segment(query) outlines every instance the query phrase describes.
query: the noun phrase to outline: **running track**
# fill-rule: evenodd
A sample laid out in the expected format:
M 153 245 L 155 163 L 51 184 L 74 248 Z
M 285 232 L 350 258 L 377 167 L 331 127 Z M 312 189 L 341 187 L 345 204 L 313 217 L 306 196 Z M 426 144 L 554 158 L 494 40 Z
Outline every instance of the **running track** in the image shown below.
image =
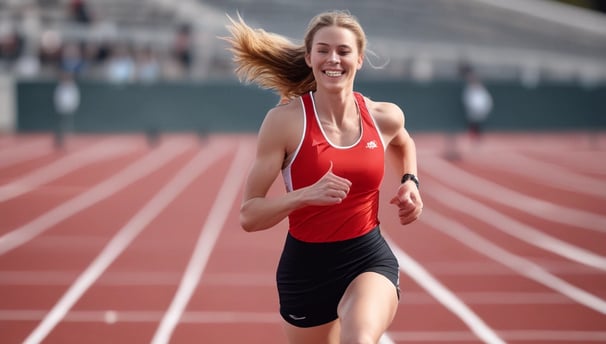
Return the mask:
M 201 343 L 268 344 L 284 342 L 277 311 L 274 273 L 286 228 L 284 222 L 272 230 L 247 234 L 239 228 L 238 211 L 243 181 L 254 153 L 254 135 L 212 135 L 204 139 L 183 134 L 164 135 L 156 146 L 150 147 L 142 135 L 70 137 L 64 150 L 54 150 L 51 135 L 0 135 L 0 343 Z M 387 203 L 399 179 L 388 170 L 383 190 L 382 227 L 400 261 L 402 296 L 399 312 L 382 343 L 606 343 L 606 133 L 546 134 L 491 134 L 479 145 L 473 145 L 462 136 L 449 139 L 440 134 L 416 134 L 425 211 L 419 221 L 407 227 L 398 226 L 394 209 Z M 445 159 L 455 143 L 460 160 Z M 284 189 L 279 180 L 270 193 L 278 194 Z

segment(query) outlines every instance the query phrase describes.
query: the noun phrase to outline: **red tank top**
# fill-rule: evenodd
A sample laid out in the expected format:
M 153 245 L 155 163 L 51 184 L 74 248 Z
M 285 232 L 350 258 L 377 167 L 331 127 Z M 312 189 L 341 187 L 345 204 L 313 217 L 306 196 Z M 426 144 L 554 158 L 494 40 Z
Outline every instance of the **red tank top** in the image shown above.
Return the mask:
M 379 224 L 378 215 L 379 189 L 384 173 L 384 143 L 374 120 L 369 113 L 362 94 L 354 93 L 360 115 L 361 127 L 361 134 L 358 140 L 350 146 L 345 147 L 333 145 L 324 133 L 316 112 L 312 92 L 301 97 L 304 113 L 304 131 L 299 145 L 289 165 L 284 168 L 282 172 L 287 191 L 292 191 L 312 184 L 319 180 L 328 170 L 332 160 L 333 166 L 333 173 L 352 182 L 349 194 L 340 204 L 325 206 L 307 206 L 293 211 L 289 216 L 289 230 L 292 236 L 305 242 L 333 242 L 357 237 L 367 233 Z

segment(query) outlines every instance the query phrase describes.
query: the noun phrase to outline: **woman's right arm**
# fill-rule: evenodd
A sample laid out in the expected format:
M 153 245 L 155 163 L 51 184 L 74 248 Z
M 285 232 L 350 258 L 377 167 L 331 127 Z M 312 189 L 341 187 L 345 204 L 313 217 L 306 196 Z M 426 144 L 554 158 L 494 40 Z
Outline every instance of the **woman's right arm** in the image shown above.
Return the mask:
M 300 118 L 301 113 L 289 113 L 289 111 L 300 111 L 296 103 L 292 108 L 290 104 L 271 109 L 258 132 L 256 156 L 247 178 L 240 210 L 240 222 L 243 229 L 248 232 L 264 230 L 274 226 L 284 219 L 294 210 L 307 205 L 328 205 L 340 203 L 347 195 L 351 186 L 351 182 L 332 173 L 332 166 L 325 175 L 312 185 L 292 191 L 277 197 L 267 197 L 267 193 L 281 170 L 286 156 L 293 151 L 301 135 L 303 125 L 297 126 L 295 118 Z
M 249 232 L 258 231 L 270 228 L 286 218 L 290 212 L 300 206 L 300 202 L 297 198 L 297 193 L 288 193 L 280 197 L 272 198 L 266 197 L 269 190 L 281 170 L 287 149 L 288 131 L 285 127 L 287 115 L 282 107 L 278 107 L 269 111 L 262 124 L 258 134 L 256 156 L 247 178 L 240 210 L 240 222 L 243 229 Z

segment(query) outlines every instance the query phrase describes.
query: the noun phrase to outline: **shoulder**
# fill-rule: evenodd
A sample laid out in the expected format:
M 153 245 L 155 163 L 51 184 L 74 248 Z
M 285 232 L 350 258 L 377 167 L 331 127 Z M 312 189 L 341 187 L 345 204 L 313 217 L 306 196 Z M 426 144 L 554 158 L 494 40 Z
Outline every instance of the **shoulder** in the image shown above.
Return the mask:
M 269 124 L 281 126 L 292 122 L 302 118 L 302 108 L 301 103 L 299 97 L 286 103 L 281 103 L 276 106 L 268 111 L 265 117 L 264 122 Z
M 259 140 L 265 141 L 267 140 L 290 151 L 292 146 L 297 144 L 302 132 L 303 124 L 303 112 L 300 100 L 297 98 L 288 103 L 278 105 L 268 111 L 263 121 L 259 134 Z
M 364 98 L 368 111 L 375 120 L 381 131 L 387 134 L 396 132 L 397 131 L 404 126 L 404 112 L 397 104 L 390 102 L 374 101 L 367 97 Z

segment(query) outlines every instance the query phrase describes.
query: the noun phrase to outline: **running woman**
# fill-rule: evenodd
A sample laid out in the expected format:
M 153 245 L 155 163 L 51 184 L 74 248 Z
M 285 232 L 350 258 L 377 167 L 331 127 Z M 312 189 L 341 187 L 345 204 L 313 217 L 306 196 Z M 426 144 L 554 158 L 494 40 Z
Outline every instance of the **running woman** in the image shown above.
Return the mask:
M 240 211 L 241 226 L 248 232 L 267 230 L 288 217 L 289 228 L 277 270 L 277 283 L 280 305 L 286 335 L 291 344 L 308 343 L 377 343 L 396 315 L 399 297 L 399 269 L 397 260 L 381 234 L 379 223 L 379 190 L 384 175 L 385 155 L 403 178 L 390 203 L 396 206 L 400 223 L 405 226 L 419 218 L 423 204 L 418 188 L 416 150 L 414 142 L 404 126 L 404 113 L 393 103 L 374 101 L 354 91 L 354 80 L 364 61 L 366 42 L 365 34 L 357 19 L 346 11 L 332 11 L 319 14 L 310 21 L 303 44 L 299 46 L 283 36 L 250 27 L 240 18 L 230 20 L 228 41 L 236 63 L 236 73 L 243 82 L 252 82 L 279 93 L 281 103 L 267 112 L 258 134 L 256 157 L 248 175 Z M 269 197 L 267 192 L 281 171 L 287 192 L 282 195 Z

